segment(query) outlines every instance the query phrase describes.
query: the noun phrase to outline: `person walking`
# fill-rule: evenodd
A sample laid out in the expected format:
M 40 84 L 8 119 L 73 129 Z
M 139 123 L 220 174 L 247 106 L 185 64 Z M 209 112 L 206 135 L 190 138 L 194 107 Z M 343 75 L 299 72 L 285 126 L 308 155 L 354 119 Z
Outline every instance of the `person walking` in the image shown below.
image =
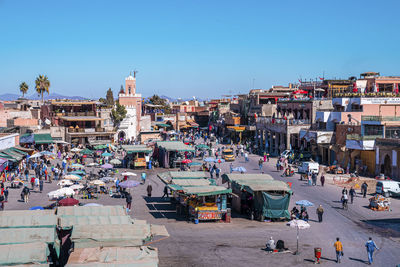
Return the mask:
M 325 177 L 323 173 L 320 178 L 321 185 L 323 188 L 325 181 Z
M 355 191 L 352 186 L 349 191 L 350 199 L 352 205 L 353 203 L 354 196 L 356 195 L 356 193 Z
M 267 153 L 265 151 L 264 154 L 263 159 L 265 163 L 267 159 Z
M 312 179 L 312 185 L 315 186 L 316 186 L 317 182 L 317 174 L 313 172 L 312 173 L 311 177 Z
M 131 209 L 132 197 L 130 193 L 126 193 L 126 197 L 125 195 L 126 201 L 126 205 L 127 211 L 128 213 Z
M 323 210 L 322 205 L 318 205 L 320 206 L 316 209 L 316 212 L 318 216 L 318 221 L 321 223 L 323 219 L 324 208 Z
M 43 179 L 40 179 L 39 182 L 39 188 L 41 194 L 43 190 L 43 186 L 44 182 Z
M 163 190 L 164 193 L 162 197 L 163 199 L 166 195 L 167 199 L 169 196 L 168 192 L 168 188 L 166 185 L 164 188 L 164 192 Z
M 32 177 L 30 183 L 31 183 L 31 187 L 33 191 L 34 190 L 35 182 L 35 177 Z
M 217 180 L 220 176 L 220 168 L 217 167 L 215 170 Z
M 249 161 L 248 155 L 247 151 L 244 155 L 246 163 L 247 162 Z
M 25 203 L 28 203 L 29 201 L 30 190 L 29 189 L 26 185 L 23 190 L 23 198 Z
M 366 242 L 365 246 L 367 251 L 368 257 L 368 261 L 370 266 L 373 262 L 373 254 L 375 250 L 379 250 L 379 249 L 376 245 L 374 241 L 373 241 L 371 237 L 368 238 L 370 239 Z
M 336 241 L 334 244 L 335 249 L 336 253 L 336 262 L 339 263 L 341 262 L 341 258 L 343 255 L 343 246 L 340 240 L 339 241 L 339 236 L 338 238 L 337 236 Z
M 365 180 L 361 187 L 362 195 L 363 193 L 363 198 L 366 198 L 367 191 L 368 187 L 367 182 L 366 184 Z
M 261 171 L 263 164 L 263 159 L 260 158 L 259 163 L 259 168 Z
M 230 173 L 234 172 L 233 171 L 233 163 L 230 163 Z
M 151 183 L 149 183 L 146 190 L 147 190 L 147 196 L 150 197 L 152 196 L 152 187 Z
M 10 187 L 7 186 L 4 190 L 3 194 L 4 192 L 4 196 L 5 200 L 3 201 L 8 202 L 8 195 L 9 193 L 8 188 Z

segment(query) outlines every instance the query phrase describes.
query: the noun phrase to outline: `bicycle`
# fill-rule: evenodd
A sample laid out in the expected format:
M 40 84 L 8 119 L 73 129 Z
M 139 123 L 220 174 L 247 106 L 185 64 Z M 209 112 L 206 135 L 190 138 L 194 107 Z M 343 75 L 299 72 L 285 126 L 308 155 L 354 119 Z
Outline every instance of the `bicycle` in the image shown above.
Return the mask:
M 342 207 L 344 210 L 348 210 L 348 200 L 346 199 L 342 199 Z

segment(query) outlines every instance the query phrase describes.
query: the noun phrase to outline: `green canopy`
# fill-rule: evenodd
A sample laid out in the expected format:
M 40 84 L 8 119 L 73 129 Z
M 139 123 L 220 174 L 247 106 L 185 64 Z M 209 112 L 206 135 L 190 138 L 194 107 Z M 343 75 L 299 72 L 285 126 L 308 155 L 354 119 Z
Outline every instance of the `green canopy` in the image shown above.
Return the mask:
M 55 228 L 57 224 L 57 217 L 54 215 L 42 215 L 39 213 L 36 215 L 30 215 L 8 216 L 0 216 L 0 228 L 51 228 Z
M 54 143 L 54 141 L 50 134 L 34 134 L 34 138 L 35 144 L 49 144 Z
M 59 216 L 59 226 L 63 229 L 71 228 L 72 226 L 83 225 L 125 225 L 132 224 L 132 221 L 133 222 L 131 217 L 127 215 L 123 216 L 82 216 L 66 215 L 63 215 Z
M 269 218 L 283 218 L 290 219 L 290 214 L 288 208 L 290 200 L 290 194 L 280 195 L 275 195 L 269 194 L 265 192 L 259 192 L 254 195 L 255 199 L 254 203 L 256 210 L 261 210 L 264 217 Z
M 95 148 L 93 149 L 100 150 L 108 148 L 107 147 L 107 145 L 97 145 L 93 147 Z
M 196 148 L 199 149 L 205 149 L 210 150 L 210 147 L 204 144 L 200 144 L 196 145 Z
M 157 123 L 156 125 L 160 127 L 171 127 L 171 125 L 163 123 Z
M 94 153 L 92 150 L 85 148 L 87 149 L 82 150 L 80 153 L 84 155 L 90 155 Z
M 152 148 L 145 145 L 122 145 L 122 147 L 128 154 L 135 153 L 142 153 L 140 152 L 146 153 L 150 153 L 152 152 Z
M 126 211 L 124 207 L 122 206 L 73 206 L 71 207 L 58 207 L 57 210 L 57 215 L 65 215 L 86 216 L 124 216 L 126 215 Z
M 195 150 L 193 147 L 186 145 L 182 142 L 180 141 L 158 141 L 157 144 L 157 146 L 163 148 L 167 151 L 171 151 L 186 152 L 186 151 L 190 152 L 194 152 Z
M 187 187 L 183 187 L 183 192 L 187 195 L 207 196 L 217 195 L 222 194 L 227 194 L 232 193 L 232 190 L 221 186 L 214 186 L 208 185 L 210 186 L 199 186 Z

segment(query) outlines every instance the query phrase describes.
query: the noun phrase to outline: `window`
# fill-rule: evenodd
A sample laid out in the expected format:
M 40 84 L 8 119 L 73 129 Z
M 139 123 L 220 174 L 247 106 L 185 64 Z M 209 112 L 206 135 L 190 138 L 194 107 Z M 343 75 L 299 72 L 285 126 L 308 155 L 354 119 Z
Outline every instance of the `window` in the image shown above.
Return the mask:
M 131 94 L 131 87 L 129 85 L 128 90 L 128 94 Z
M 400 137 L 400 127 L 388 127 L 390 128 L 386 128 L 385 133 L 386 134 L 385 137 L 388 138 L 392 138 L 399 139 Z
M 383 126 L 381 125 L 365 125 L 364 128 L 364 134 L 365 136 L 370 135 L 378 135 L 382 136 L 383 134 Z

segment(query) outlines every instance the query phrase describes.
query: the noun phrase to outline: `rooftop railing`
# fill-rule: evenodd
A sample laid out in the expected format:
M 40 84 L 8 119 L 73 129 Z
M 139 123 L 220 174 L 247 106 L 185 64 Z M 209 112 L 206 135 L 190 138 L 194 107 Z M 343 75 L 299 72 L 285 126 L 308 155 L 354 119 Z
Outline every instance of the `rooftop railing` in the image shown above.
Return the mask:
M 363 115 L 365 116 L 361 116 L 362 121 L 400 121 L 400 117 L 394 116 L 371 116 Z

